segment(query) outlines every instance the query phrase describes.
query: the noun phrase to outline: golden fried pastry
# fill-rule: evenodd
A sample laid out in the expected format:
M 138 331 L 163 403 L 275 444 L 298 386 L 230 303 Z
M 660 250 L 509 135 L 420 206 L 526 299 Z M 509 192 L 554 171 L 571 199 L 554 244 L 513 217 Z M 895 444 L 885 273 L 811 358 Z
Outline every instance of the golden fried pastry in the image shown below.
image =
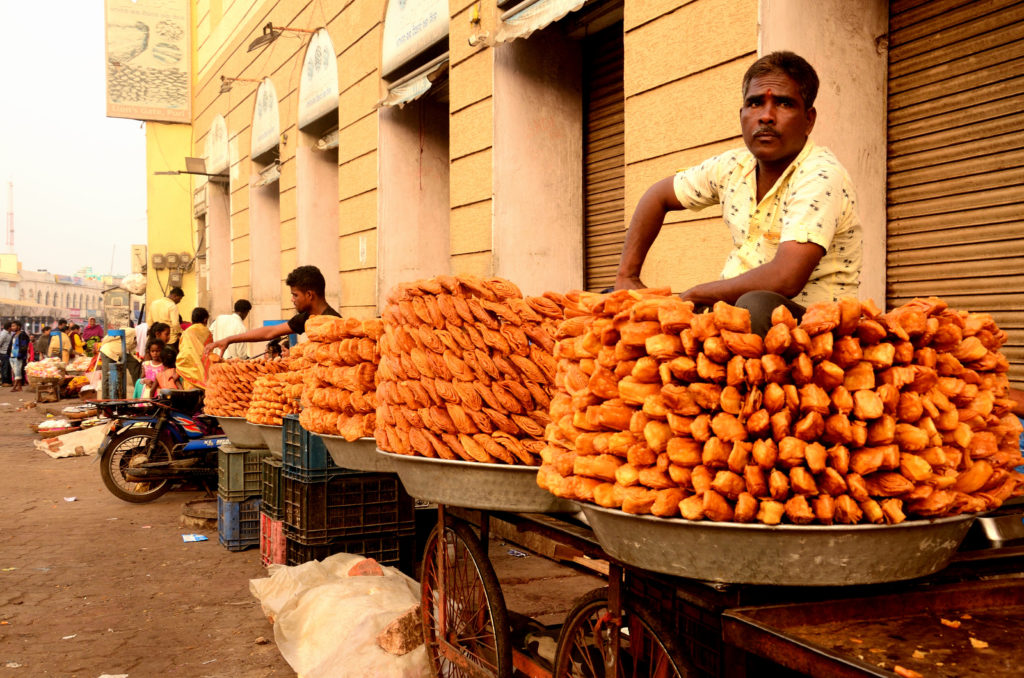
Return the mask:
M 785 505 L 778 501 L 762 499 L 760 505 L 756 518 L 758 522 L 767 525 L 776 525 L 780 524 L 785 513 Z M 776 311 L 780 308 L 788 310 L 785 306 L 779 306 Z

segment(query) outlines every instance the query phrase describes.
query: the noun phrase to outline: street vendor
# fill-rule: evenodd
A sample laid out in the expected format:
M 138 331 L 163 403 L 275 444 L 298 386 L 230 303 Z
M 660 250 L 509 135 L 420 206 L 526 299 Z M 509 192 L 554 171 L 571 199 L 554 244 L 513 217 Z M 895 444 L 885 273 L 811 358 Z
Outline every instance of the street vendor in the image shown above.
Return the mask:
M 195 307 L 191 315 L 191 325 L 180 335 L 178 356 L 174 365 L 185 389 L 205 389 L 207 376 L 207 365 L 205 359 L 205 348 L 211 341 L 211 333 L 207 326 L 209 319 L 209 312 L 204 307 Z
M 763 335 L 770 327 L 771 311 L 783 304 L 799 319 L 808 304 L 858 295 L 862 260 L 862 231 L 857 215 L 854 189 L 846 171 L 831 152 L 808 139 L 817 117 L 814 102 L 820 81 L 809 63 L 792 52 L 773 52 L 755 61 L 743 76 L 740 120 L 745 149 L 731 150 L 655 183 L 640 199 L 627 232 L 616 280 L 616 289 L 644 288 L 639 273 L 669 211 L 685 209 L 699 210 L 719 203 L 734 244 L 719 280 L 700 283 L 680 295 L 698 306 L 710 306 L 721 300 L 750 310 L 753 330 Z
M 216 341 L 245 332 L 247 328 L 245 322 L 252 308 L 251 302 L 246 299 L 240 299 L 234 302 L 233 313 L 219 315 L 210 326 L 210 330 L 213 336 L 213 340 Z M 222 357 L 226 359 L 247 357 L 247 349 L 237 342 L 223 351 Z
M 173 287 L 166 296 L 155 300 L 149 305 L 148 320 L 151 326 L 158 322 L 167 324 L 171 330 L 170 340 L 167 342 L 172 348 L 177 349 L 178 340 L 182 331 L 179 314 L 178 305 L 184 297 L 184 291 L 179 287 Z
M 325 298 L 326 281 L 323 275 L 317 267 L 308 265 L 296 268 L 286 277 L 286 283 L 291 289 L 291 299 L 297 313 L 285 323 L 260 327 L 213 342 L 207 346 L 205 353 L 225 349 L 232 344 L 246 342 L 264 342 L 293 333 L 304 334 L 306 322 L 310 316 L 319 315 L 340 316 L 340 314 L 328 304 Z
M 73 343 L 67 331 L 69 326 L 66 321 L 62 319 L 58 321 L 57 330 L 58 334 L 52 334 L 49 339 L 47 357 L 59 357 L 61 361 L 67 363 L 73 354 Z
M 99 350 L 101 362 L 101 394 L 103 398 L 111 398 L 115 396 L 110 380 L 110 367 L 121 360 L 121 337 L 108 335 L 104 337 Z M 125 366 L 128 376 L 128 381 L 125 385 L 125 394 L 133 393 L 135 381 L 141 377 L 142 367 L 141 362 L 135 357 L 136 337 L 134 328 L 124 328 L 124 341 L 126 349 Z
M 89 317 L 86 326 L 82 330 L 82 338 L 87 343 L 92 340 L 100 340 L 104 335 L 104 330 L 102 326 L 96 323 L 95 317 Z

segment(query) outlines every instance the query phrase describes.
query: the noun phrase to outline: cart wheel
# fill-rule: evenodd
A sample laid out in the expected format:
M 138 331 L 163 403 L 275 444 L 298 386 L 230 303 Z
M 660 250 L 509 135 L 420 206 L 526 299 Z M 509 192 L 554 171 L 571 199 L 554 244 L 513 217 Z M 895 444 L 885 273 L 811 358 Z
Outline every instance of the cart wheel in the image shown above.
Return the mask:
M 440 677 L 491 676 L 510 678 L 513 673 L 508 615 L 498 581 L 484 549 L 467 525 L 457 523 L 444 526 L 444 558 L 442 583 L 438 547 L 442 526 L 435 527 L 427 541 L 422 570 L 422 605 L 426 646 L 433 674 Z
M 556 649 L 553 678 L 622 678 L 626 677 L 667 678 L 688 678 L 696 675 L 696 671 L 676 646 L 672 635 L 667 632 L 659 621 L 644 612 L 623 607 L 621 621 L 617 622 L 611 617 L 608 605 L 608 588 L 593 590 L 583 597 L 568 615 L 562 629 Z M 618 645 L 617 657 L 613 657 L 616 640 Z

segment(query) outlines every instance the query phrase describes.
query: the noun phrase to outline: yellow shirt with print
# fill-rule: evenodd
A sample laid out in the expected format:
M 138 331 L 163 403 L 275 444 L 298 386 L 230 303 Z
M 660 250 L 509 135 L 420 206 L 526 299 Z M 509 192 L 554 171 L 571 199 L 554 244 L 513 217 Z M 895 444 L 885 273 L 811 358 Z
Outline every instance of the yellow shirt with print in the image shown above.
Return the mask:
M 675 194 L 686 209 L 698 210 L 716 204 L 722 204 L 723 218 L 731 233 L 734 248 L 727 259 L 721 275 L 723 279 L 737 276 L 772 260 L 781 242 L 789 241 L 818 243 L 825 251 L 803 290 L 792 299 L 803 305 L 858 295 L 862 262 L 862 230 L 856 214 L 856 197 L 849 175 L 832 153 L 808 140 L 802 150 L 760 202 L 756 201 L 756 159 L 746 148 L 729 151 L 676 174 L 674 180 Z
M 171 329 L 169 343 L 173 344 L 176 343 L 181 333 L 181 328 L 178 308 L 174 301 L 167 297 L 163 297 L 153 301 L 150 305 L 147 314 L 150 328 L 155 322 L 161 322 L 169 325 Z

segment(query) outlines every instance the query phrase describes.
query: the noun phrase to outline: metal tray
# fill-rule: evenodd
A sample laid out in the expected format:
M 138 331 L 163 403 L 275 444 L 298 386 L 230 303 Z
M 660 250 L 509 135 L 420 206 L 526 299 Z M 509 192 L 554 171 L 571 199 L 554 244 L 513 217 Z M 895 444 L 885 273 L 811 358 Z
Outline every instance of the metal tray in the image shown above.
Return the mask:
M 582 508 L 600 544 L 613 557 L 629 565 L 676 576 L 724 583 L 793 586 L 839 586 L 900 581 L 930 574 L 946 567 L 976 517 L 972 514 L 932 520 L 914 520 L 894 525 L 778 526 L 670 519 L 627 514 L 621 511 L 583 503 Z
M 388 459 L 399 476 L 407 492 L 416 499 L 446 505 L 485 510 L 536 513 L 564 513 L 578 511 L 577 504 L 556 497 L 537 485 L 537 468 L 533 467 L 445 460 L 385 452 L 378 449 L 377 453 Z
M 892 678 L 897 664 L 931 678 L 958 678 L 964 676 L 984 676 L 988 678 L 1018 678 L 1024 665 L 1024 648 L 1019 641 L 1020 628 L 1024 620 L 1024 587 L 1017 578 L 998 581 L 976 581 L 937 586 L 910 584 L 904 591 L 883 595 L 860 595 L 846 599 L 736 608 L 726 611 L 721 619 L 726 643 L 816 678 Z M 972 639 L 984 641 L 989 647 L 973 647 Z
M 316 434 L 322 439 L 326 448 L 335 464 L 340 467 L 354 470 L 372 472 L 394 472 L 394 467 L 390 459 L 377 452 L 375 438 L 361 438 L 351 443 L 341 436 L 322 434 Z
M 258 449 L 267 447 L 259 429 L 254 424 L 250 424 L 244 417 L 238 417 L 216 416 L 218 422 L 233 446 L 242 449 Z
M 280 460 L 283 456 L 283 448 L 282 425 L 251 424 L 258 429 L 262 437 L 263 442 L 262 446 L 270 449 L 272 456 Z

